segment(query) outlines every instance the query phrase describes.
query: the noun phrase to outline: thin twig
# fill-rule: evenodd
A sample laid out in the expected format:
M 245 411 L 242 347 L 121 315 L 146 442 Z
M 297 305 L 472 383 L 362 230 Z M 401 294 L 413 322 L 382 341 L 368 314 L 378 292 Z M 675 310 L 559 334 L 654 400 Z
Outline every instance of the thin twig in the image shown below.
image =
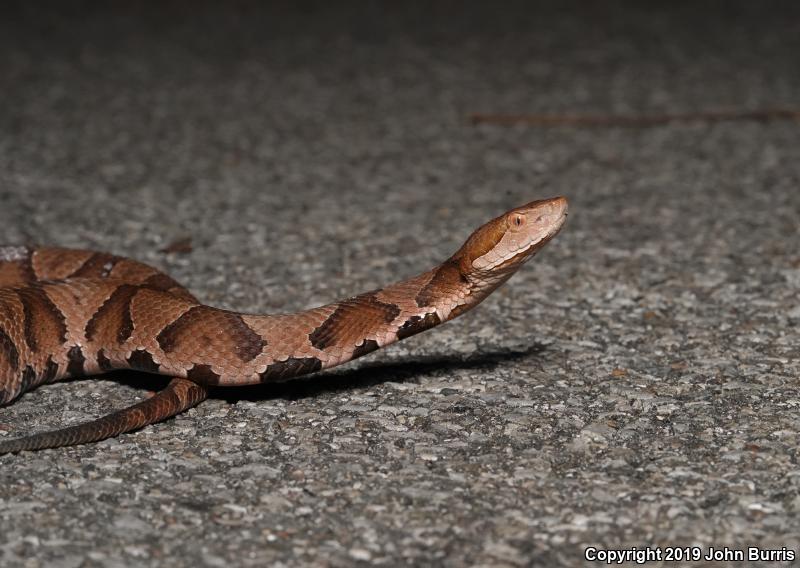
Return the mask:
M 180 254 L 186 254 L 192 252 L 193 248 L 191 237 L 183 237 L 185 238 L 180 238 L 172 242 L 160 250 L 161 253 L 171 254 L 175 253 Z
M 472 124 L 492 124 L 508 126 L 521 124 L 539 127 L 572 126 L 585 127 L 645 127 L 662 125 L 672 123 L 703 122 L 710 123 L 739 120 L 769 121 L 774 120 L 793 120 L 800 121 L 800 110 L 776 108 L 756 110 L 725 110 L 667 114 L 619 115 L 542 114 L 505 114 L 473 113 L 467 116 Z

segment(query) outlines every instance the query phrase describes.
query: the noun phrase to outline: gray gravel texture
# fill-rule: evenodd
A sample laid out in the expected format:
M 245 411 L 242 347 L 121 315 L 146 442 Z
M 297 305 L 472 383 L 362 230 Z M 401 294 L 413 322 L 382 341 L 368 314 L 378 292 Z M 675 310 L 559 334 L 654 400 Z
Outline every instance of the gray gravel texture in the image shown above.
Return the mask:
M 0 563 L 3 567 L 464 565 L 477 566 L 582 565 L 585 546 L 800 547 L 800 233 L 800 124 L 791 121 L 676 124 L 650 128 L 546 128 L 470 125 L 469 112 L 665 112 L 790 106 L 800 101 L 800 7 L 799 3 L 628 3 L 275 4 L 225 3 L 4 3 L 0 9 L 0 242 L 57 244 L 114 251 L 161 266 L 211 304 L 236 310 L 278 312 L 311 307 L 425 270 L 450 255 L 471 230 L 499 212 L 534 199 L 563 193 L 572 201 L 568 226 L 539 257 L 473 313 L 339 370 L 289 384 L 226 391 L 174 420 L 94 445 L 0 457 Z M 10 436 L 88 419 L 133 402 L 164 383 L 146 375 L 124 375 L 41 387 L 0 411 L 0 436 Z M 191 237 L 190 253 L 160 253 L 170 242 Z

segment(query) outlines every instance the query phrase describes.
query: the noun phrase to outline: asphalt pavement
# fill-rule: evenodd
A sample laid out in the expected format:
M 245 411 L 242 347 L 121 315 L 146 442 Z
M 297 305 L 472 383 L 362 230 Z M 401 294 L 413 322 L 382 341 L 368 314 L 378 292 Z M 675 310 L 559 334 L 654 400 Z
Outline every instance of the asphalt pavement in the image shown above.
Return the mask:
M 471 314 L 351 364 L 298 382 L 216 392 L 209 401 L 173 420 L 93 445 L 0 457 L 0 565 L 5 567 L 240 566 L 584 566 L 587 546 L 603 551 L 689 547 L 687 554 L 714 549 L 800 551 L 800 122 L 786 119 L 674 122 L 657 126 L 609 127 L 472 124 L 471 113 L 630 115 L 791 108 L 800 102 L 800 4 L 793 2 L 584 2 L 488 3 L 6 2 L 0 8 L 0 242 L 53 244 L 113 251 L 162 267 L 209 304 L 249 312 L 283 312 L 312 307 L 426 270 L 450 255 L 474 228 L 505 210 L 538 198 L 566 195 L 571 213 L 563 232 L 510 282 Z M 163 383 L 150 375 L 124 374 L 39 387 L 0 411 L 0 436 L 12 436 L 87 420 L 139 400 Z M 697 566 L 742 566 L 746 563 L 696 561 Z

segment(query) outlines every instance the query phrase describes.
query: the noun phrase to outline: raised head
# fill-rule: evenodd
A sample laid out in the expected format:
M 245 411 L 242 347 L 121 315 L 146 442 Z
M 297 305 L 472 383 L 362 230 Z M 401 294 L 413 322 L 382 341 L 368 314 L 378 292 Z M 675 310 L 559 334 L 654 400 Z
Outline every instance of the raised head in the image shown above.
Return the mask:
M 557 197 L 548 199 L 535 201 L 514 209 L 488 222 L 474 232 L 460 249 L 453 256 L 451 260 L 458 263 L 462 274 L 481 280 L 493 280 L 509 276 L 534 255 L 559 232 L 567 217 L 568 203 L 565 197 Z

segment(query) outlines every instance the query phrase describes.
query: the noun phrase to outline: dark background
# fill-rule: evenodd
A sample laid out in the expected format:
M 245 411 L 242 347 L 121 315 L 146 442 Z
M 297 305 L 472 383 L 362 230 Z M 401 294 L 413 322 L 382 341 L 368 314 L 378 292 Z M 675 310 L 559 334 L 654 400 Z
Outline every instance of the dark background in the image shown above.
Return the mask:
M 449 255 L 477 225 L 509 208 L 543 196 L 567 195 L 572 207 L 567 227 L 536 260 L 472 314 L 338 371 L 293 384 L 225 392 L 175 420 L 100 444 L 0 457 L 0 562 L 5 566 L 159 566 L 415 564 L 503 566 L 581 564 L 584 546 L 799 547 L 800 338 L 800 122 L 788 120 L 674 123 L 640 128 L 471 124 L 470 113 L 649 114 L 796 108 L 800 99 L 800 5 L 796 2 L 627 2 L 246 3 L 157 2 L 4 2 L 0 8 L 0 242 L 57 244 L 114 251 L 158 265 L 213 305 L 251 312 L 303 309 L 423 271 Z M 0 433 L 10 436 L 88 419 L 141 398 L 159 382 L 141 374 L 41 387 L 0 411 Z M 191 252 L 159 252 L 184 237 L 191 238 Z

